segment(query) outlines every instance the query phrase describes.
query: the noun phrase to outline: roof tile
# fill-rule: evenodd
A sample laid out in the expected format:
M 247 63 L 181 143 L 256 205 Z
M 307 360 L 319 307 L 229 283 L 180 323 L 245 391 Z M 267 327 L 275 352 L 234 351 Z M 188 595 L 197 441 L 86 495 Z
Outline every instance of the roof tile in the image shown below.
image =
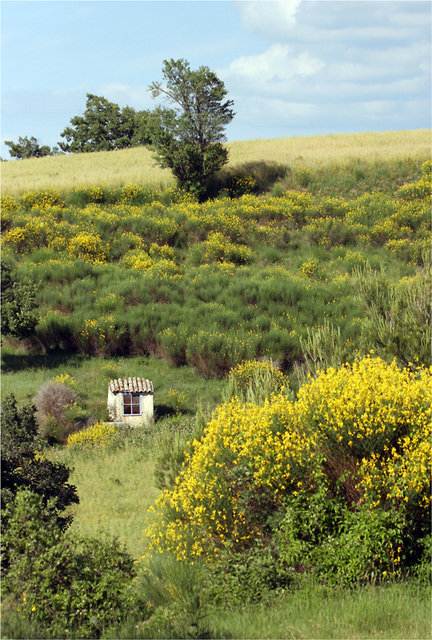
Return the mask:
M 116 393 L 124 392 L 125 393 L 144 393 L 153 394 L 154 390 L 153 388 L 153 384 L 150 380 L 142 378 L 130 377 L 128 378 L 120 379 L 114 379 L 109 382 L 109 388 L 111 392 Z

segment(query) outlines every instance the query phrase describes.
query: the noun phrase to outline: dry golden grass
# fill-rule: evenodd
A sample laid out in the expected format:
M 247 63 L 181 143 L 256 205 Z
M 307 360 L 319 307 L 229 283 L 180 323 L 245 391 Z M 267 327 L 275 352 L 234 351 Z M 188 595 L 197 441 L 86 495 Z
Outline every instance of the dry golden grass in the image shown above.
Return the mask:
M 156 190 L 161 190 L 175 183 L 170 171 L 156 166 L 152 153 L 145 147 L 106 152 L 84 153 L 31 159 L 2 163 L 2 193 L 17 196 L 30 190 L 39 190 L 51 187 L 57 188 L 64 192 L 85 186 L 108 186 L 112 188 L 120 187 L 126 184 L 139 184 L 148 186 Z
M 55 187 L 64 192 L 83 186 L 96 185 L 114 188 L 130 184 L 139 184 L 159 191 L 175 183 L 170 171 L 159 168 L 155 163 L 152 152 L 143 146 L 133 149 L 32 159 L 2 163 L 2 193 L 17 196 L 27 191 Z M 410 158 L 429 159 L 431 152 L 431 131 L 427 129 L 376 133 L 363 133 L 241 141 L 228 143 L 230 158 L 229 165 L 234 166 L 247 162 L 268 161 L 288 165 L 293 169 L 301 167 L 314 167 L 326 165 L 341 166 L 354 159 L 371 161 Z
M 310 168 L 327 165 L 342 165 L 354 159 L 371 161 L 380 160 L 391 160 L 407 157 L 429 158 L 431 151 L 431 130 L 418 130 L 398 131 L 378 133 L 366 133 L 286 138 L 228 143 L 230 154 L 230 164 L 234 165 L 251 161 L 274 161 L 295 168 L 302 166 Z

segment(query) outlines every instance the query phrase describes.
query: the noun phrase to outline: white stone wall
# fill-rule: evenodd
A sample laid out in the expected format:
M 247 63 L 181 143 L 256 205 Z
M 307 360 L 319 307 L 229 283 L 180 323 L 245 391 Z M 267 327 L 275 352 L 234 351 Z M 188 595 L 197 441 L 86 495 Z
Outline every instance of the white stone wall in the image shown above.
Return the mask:
M 111 422 L 119 422 L 135 426 L 141 426 L 152 422 L 154 409 L 153 402 L 153 394 L 141 394 L 141 415 L 123 415 L 123 393 L 114 393 L 109 389 L 108 394 L 107 408 Z

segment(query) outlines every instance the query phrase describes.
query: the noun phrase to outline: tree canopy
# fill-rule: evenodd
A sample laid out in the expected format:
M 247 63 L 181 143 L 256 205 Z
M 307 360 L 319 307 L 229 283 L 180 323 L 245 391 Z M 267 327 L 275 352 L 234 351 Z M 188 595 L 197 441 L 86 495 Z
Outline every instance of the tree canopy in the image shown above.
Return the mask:
M 188 62 L 183 59 L 176 60 L 164 61 L 163 70 L 164 82 L 153 82 L 149 88 L 154 98 L 161 96 L 174 106 L 172 108 L 158 107 L 150 114 L 148 131 L 151 142 L 155 150 L 158 163 L 163 167 L 170 168 L 182 188 L 199 196 L 203 195 L 208 178 L 222 167 L 228 161 L 228 153 L 222 143 L 225 139 L 224 129 L 234 117 L 233 100 L 226 100 L 227 92 L 223 82 L 207 66 L 201 66 L 198 70 L 192 71 Z
M 89 152 L 119 149 L 145 144 L 149 141 L 146 131 L 148 112 L 144 111 L 138 111 L 128 106 L 121 109 L 118 105 L 109 101 L 103 97 L 88 93 L 87 95 L 86 108 L 83 115 L 73 117 L 70 122 L 72 126 L 67 126 L 60 135 L 66 140 L 58 143 L 63 152 Z
M 26 136 L 24 137 L 19 137 L 16 143 L 12 141 L 5 141 L 5 145 L 9 147 L 9 153 L 12 158 L 21 159 L 36 157 L 43 157 L 53 155 L 57 155 L 60 150 L 56 147 L 51 148 L 47 145 L 41 145 L 36 137 L 29 138 Z

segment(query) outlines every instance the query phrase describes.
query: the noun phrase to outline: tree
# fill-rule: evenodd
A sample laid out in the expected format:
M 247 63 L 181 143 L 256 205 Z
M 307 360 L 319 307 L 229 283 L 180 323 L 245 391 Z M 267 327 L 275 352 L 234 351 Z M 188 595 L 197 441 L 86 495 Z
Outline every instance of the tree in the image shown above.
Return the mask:
M 132 108 L 127 106 L 122 109 L 117 104 L 109 102 L 106 98 L 92 94 L 87 94 L 86 108 L 83 116 L 75 116 L 70 121 L 72 126 L 67 127 L 60 135 L 67 141 L 58 143 L 63 152 L 92 152 L 125 148 L 149 142 L 148 136 L 143 135 L 143 123 L 148 115 L 146 111 L 137 112 Z
M 41 146 L 36 137 L 27 138 L 29 137 L 18 137 L 18 143 L 14 143 L 13 141 L 5 141 L 6 146 L 10 147 L 9 152 L 12 158 L 20 159 L 34 157 L 43 157 L 52 155 L 56 155 L 60 152 L 57 147 L 50 148 L 48 145 Z
M 29 283 L 21 282 L 15 278 L 12 274 L 11 268 L 6 264 L 2 262 L 1 265 L 1 329 L 2 335 L 23 338 L 30 336 L 33 332 L 38 320 L 36 312 L 35 293 L 35 286 Z
M 165 86 L 160 82 L 153 82 L 149 88 L 154 99 L 161 95 L 174 105 L 173 109 L 158 107 L 152 113 L 149 122 L 149 134 L 156 153 L 158 164 L 165 168 L 170 168 L 182 188 L 202 199 L 208 179 L 228 161 L 228 151 L 221 145 L 225 138 L 224 129 L 234 117 L 233 100 L 225 100 L 227 93 L 224 84 L 208 67 L 202 66 L 193 72 L 185 59 L 164 61 L 163 72 Z
M 58 523 L 61 529 L 68 525 L 71 520 L 70 516 L 65 517 L 62 513 L 67 506 L 79 502 L 75 486 L 68 483 L 70 471 L 66 466 L 60 463 L 55 463 L 37 454 L 43 446 L 37 434 L 37 426 L 35 416 L 35 408 L 33 404 L 28 404 L 18 408 L 14 394 L 8 394 L 2 403 L 1 471 L 1 500 L 2 510 L 13 500 L 19 490 L 25 488 L 41 496 L 44 504 L 53 501 Z

